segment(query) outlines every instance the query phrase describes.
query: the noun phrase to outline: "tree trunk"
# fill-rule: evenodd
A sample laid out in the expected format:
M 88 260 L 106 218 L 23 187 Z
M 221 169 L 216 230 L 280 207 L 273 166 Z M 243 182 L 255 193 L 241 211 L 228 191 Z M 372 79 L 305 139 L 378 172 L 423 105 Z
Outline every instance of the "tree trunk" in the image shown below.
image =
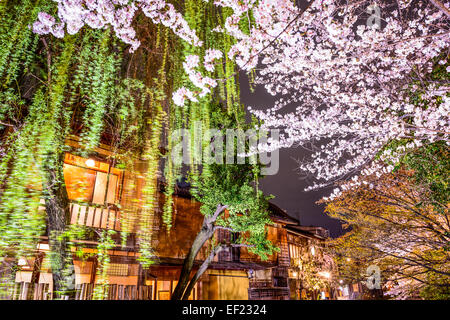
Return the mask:
M 200 278 L 207 269 L 209 265 L 212 261 L 215 256 L 223 249 L 226 248 L 223 246 L 216 246 L 218 247 L 214 248 L 210 254 L 201 265 L 189 283 L 189 284 L 186 289 L 184 294 L 182 300 L 188 300 L 191 293 L 195 285 Z
M 206 241 L 212 237 L 214 233 L 214 225 L 217 218 L 228 206 L 224 206 L 218 205 L 216 212 L 212 216 L 208 217 L 204 217 L 202 227 L 195 239 L 185 259 L 184 260 L 179 279 L 176 287 L 171 297 L 171 300 L 180 300 L 183 298 L 186 287 L 188 286 L 190 275 L 192 271 L 195 259 L 201 249 Z
M 228 245 L 222 244 L 218 246 L 217 246 L 213 249 L 209 255 L 201 265 L 189 283 L 189 284 L 184 294 L 182 299 L 184 300 L 188 300 L 192 290 L 197 282 L 203 274 L 207 269 L 214 258 L 218 253 L 224 249 L 230 249 L 230 247 L 226 246 Z M 248 247 L 251 247 L 251 245 L 239 244 L 235 245 L 232 245 L 231 248 Z
M 180 300 L 182 297 L 189 280 L 190 275 L 193 267 L 194 261 L 200 250 L 203 246 L 206 241 L 211 238 L 214 232 L 212 227 L 204 222 L 202 228 L 196 237 L 185 259 L 184 260 L 183 265 L 177 285 L 172 295 L 171 300 Z M 207 219 L 205 217 L 204 221 Z
M 68 223 L 70 214 L 68 197 L 64 182 L 63 169 L 64 152 L 57 156 L 58 160 L 54 162 L 50 160 L 49 163 L 54 165 L 54 167 L 46 167 L 45 170 L 46 179 L 44 188 L 46 212 L 48 219 L 48 231 L 50 251 L 50 257 L 52 273 L 54 297 L 58 299 L 74 298 L 75 278 L 72 255 L 67 246 L 68 239 L 64 234 Z

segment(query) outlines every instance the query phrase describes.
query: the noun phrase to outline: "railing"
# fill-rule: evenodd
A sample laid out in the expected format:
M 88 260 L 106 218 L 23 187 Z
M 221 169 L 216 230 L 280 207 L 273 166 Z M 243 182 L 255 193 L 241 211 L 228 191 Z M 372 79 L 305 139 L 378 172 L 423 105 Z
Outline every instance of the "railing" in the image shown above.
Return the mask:
M 97 228 L 112 229 L 120 232 L 120 211 L 116 209 L 112 206 L 108 207 L 94 204 L 78 203 L 72 202 L 70 205 L 70 211 L 71 215 L 70 223 L 75 224 L 87 226 Z
M 290 293 L 289 288 L 249 288 L 248 292 L 249 300 L 289 300 L 290 296 Z
M 14 287 L 8 288 L 11 290 L 4 290 L 9 292 L 0 297 L 3 300 L 49 300 L 53 297 L 48 283 L 32 284 L 28 282 L 20 282 L 14 284 Z M 107 287 L 107 292 L 105 296 L 105 300 L 152 300 L 152 286 L 122 285 L 112 284 Z M 75 300 L 92 300 L 95 286 L 93 283 L 76 284 L 75 291 Z
M 51 294 L 50 287 L 48 283 L 35 283 L 31 284 L 30 282 L 18 282 L 14 283 L 4 283 L 0 292 L 0 300 L 51 300 Z
M 124 285 L 110 285 L 108 288 L 108 295 L 107 299 L 110 300 L 152 300 L 152 286 L 146 286 Z
M 251 280 L 249 284 L 250 289 L 265 288 L 272 287 L 272 281 L 270 280 Z
M 274 268 L 273 267 L 272 272 L 273 277 L 282 277 L 287 278 L 288 276 L 288 269 L 286 268 Z
M 120 211 L 113 205 L 108 206 L 104 206 L 96 204 L 88 203 L 82 203 L 71 201 L 70 206 L 70 224 L 75 224 L 87 226 L 96 228 L 111 229 L 118 231 L 122 230 L 121 229 L 120 222 Z M 41 198 L 40 203 L 43 205 L 39 207 L 39 210 L 45 210 L 45 200 Z
M 290 292 L 287 286 L 287 281 L 284 283 L 280 283 L 284 278 L 277 280 L 275 284 L 273 280 L 266 279 L 262 280 L 255 279 L 250 281 L 249 286 L 248 292 L 248 296 L 250 300 L 288 300 L 290 297 Z
M 122 285 L 112 284 L 107 286 L 107 291 L 104 298 L 107 300 L 152 300 L 152 286 L 136 285 Z M 76 291 L 75 300 L 92 300 L 95 286 L 91 283 L 82 284 L 76 285 Z

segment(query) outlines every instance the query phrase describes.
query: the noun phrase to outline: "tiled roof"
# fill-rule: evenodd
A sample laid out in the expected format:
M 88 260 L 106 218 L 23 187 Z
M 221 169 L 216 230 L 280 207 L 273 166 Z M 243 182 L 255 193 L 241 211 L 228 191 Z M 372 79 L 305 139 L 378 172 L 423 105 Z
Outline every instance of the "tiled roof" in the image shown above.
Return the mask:
M 314 226 L 306 226 L 294 225 L 290 225 L 285 228 L 296 233 L 311 237 L 317 238 L 320 239 L 324 239 L 329 237 L 329 231 L 326 229 L 322 227 Z
M 269 204 L 269 208 L 271 217 L 281 222 L 292 225 L 296 225 L 300 223 L 299 222 L 298 220 L 288 215 L 287 212 L 282 209 L 274 204 L 270 202 Z

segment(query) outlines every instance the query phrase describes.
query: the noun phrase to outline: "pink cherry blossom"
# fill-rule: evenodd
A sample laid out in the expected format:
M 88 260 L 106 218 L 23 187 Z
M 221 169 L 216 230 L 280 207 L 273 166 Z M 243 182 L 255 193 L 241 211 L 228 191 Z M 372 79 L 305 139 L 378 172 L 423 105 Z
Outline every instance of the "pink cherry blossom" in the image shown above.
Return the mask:
M 369 24 L 370 16 L 365 22 L 362 14 L 373 1 L 311 0 L 301 9 L 291 0 L 211 0 L 219 9 L 226 8 L 231 12 L 222 25 L 217 25 L 212 32 L 222 32 L 233 38 L 234 43 L 227 52 L 220 48 L 207 48 L 204 56 L 191 55 L 186 57 L 183 67 L 194 89 L 180 88 L 173 93 L 174 104 L 181 106 L 188 101 L 194 102 L 211 92 L 219 80 L 206 76 L 202 72 L 213 72 L 218 59 L 225 57 L 232 59 L 242 71 L 256 70 L 256 84 L 264 87 L 267 92 L 277 97 L 275 105 L 250 108 L 251 113 L 262 121 L 262 129 L 281 129 L 280 141 L 268 141 L 254 152 L 301 146 L 311 151 L 310 158 L 299 161 L 299 170 L 316 182 L 307 189 L 321 188 L 343 178 L 348 180 L 341 188 L 352 188 L 364 182 L 364 176 L 390 171 L 403 155 L 413 149 L 440 140 L 449 141 L 449 117 L 450 111 L 449 84 L 434 81 L 428 76 L 437 62 L 449 72 L 448 57 L 441 57 L 448 51 L 450 40 L 449 1 L 379 1 L 381 28 Z M 161 23 L 170 28 L 181 38 L 196 46 L 203 45 L 183 17 L 171 4 L 161 0 L 52 0 L 58 3 L 58 21 L 42 12 L 33 26 L 33 32 L 62 37 L 64 28 L 71 34 L 78 32 L 85 25 L 94 28 L 112 27 L 116 35 L 136 51 L 140 43 L 131 24 L 138 11 L 142 12 L 155 23 Z M 380 154 L 387 144 L 397 139 L 408 139 L 412 141 L 405 146 Z M 426 106 L 417 106 L 409 100 L 412 91 L 428 102 Z M 337 188 L 329 198 L 338 195 L 341 189 Z M 443 2 L 443 6 L 435 6 L 437 2 Z M 248 26 L 245 31 L 241 29 L 243 25 Z
M 136 50 L 140 45 L 140 41 L 136 38 L 136 34 L 131 24 L 138 11 L 141 11 L 156 24 L 161 23 L 166 26 L 171 28 L 176 35 L 198 47 L 202 44 L 193 30 L 191 30 L 181 14 L 175 10 L 173 5 L 162 0 L 136 0 L 132 1 L 124 0 L 52 0 L 58 3 L 58 10 L 57 14 L 60 22 L 55 30 L 52 28 L 56 22 L 54 17 L 44 12 L 39 13 L 38 19 L 33 25 L 33 32 L 40 34 L 46 34 L 50 33 L 59 38 L 63 36 L 62 32 L 65 27 L 68 34 L 76 34 L 85 25 L 95 29 L 99 29 L 107 27 L 112 27 L 117 37 L 126 43 L 131 45 L 130 51 Z

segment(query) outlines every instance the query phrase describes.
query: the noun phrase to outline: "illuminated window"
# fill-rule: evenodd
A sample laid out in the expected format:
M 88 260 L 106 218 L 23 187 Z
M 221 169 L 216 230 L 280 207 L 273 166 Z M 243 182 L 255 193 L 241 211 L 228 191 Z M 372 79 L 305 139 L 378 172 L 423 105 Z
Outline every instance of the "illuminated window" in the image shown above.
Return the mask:
M 93 170 L 83 168 L 67 164 L 64 164 L 64 175 L 66 187 L 68 194 L 69 199 L 79 201 L 86 202 L 90 202 L 93 194 L 96 177 L 96 172 Z
M 301 250 L 300 246 L 295 245 L 291 244 L 289 246 L 290 253 L 290 257 L 293 259 L 296 259 L 300 257 Z
M 118 169 L 114 168 L 110 168 L 108 164 L 91 159 L 87 159 L 68 154 L 67 153 L 64 166 L 64 175 L 66 187 L 68 193 L 69 199 L 84 202 L 99 204 L 110 203 L 115 203 L 117 198 L 119 178 L 122 172 Z

